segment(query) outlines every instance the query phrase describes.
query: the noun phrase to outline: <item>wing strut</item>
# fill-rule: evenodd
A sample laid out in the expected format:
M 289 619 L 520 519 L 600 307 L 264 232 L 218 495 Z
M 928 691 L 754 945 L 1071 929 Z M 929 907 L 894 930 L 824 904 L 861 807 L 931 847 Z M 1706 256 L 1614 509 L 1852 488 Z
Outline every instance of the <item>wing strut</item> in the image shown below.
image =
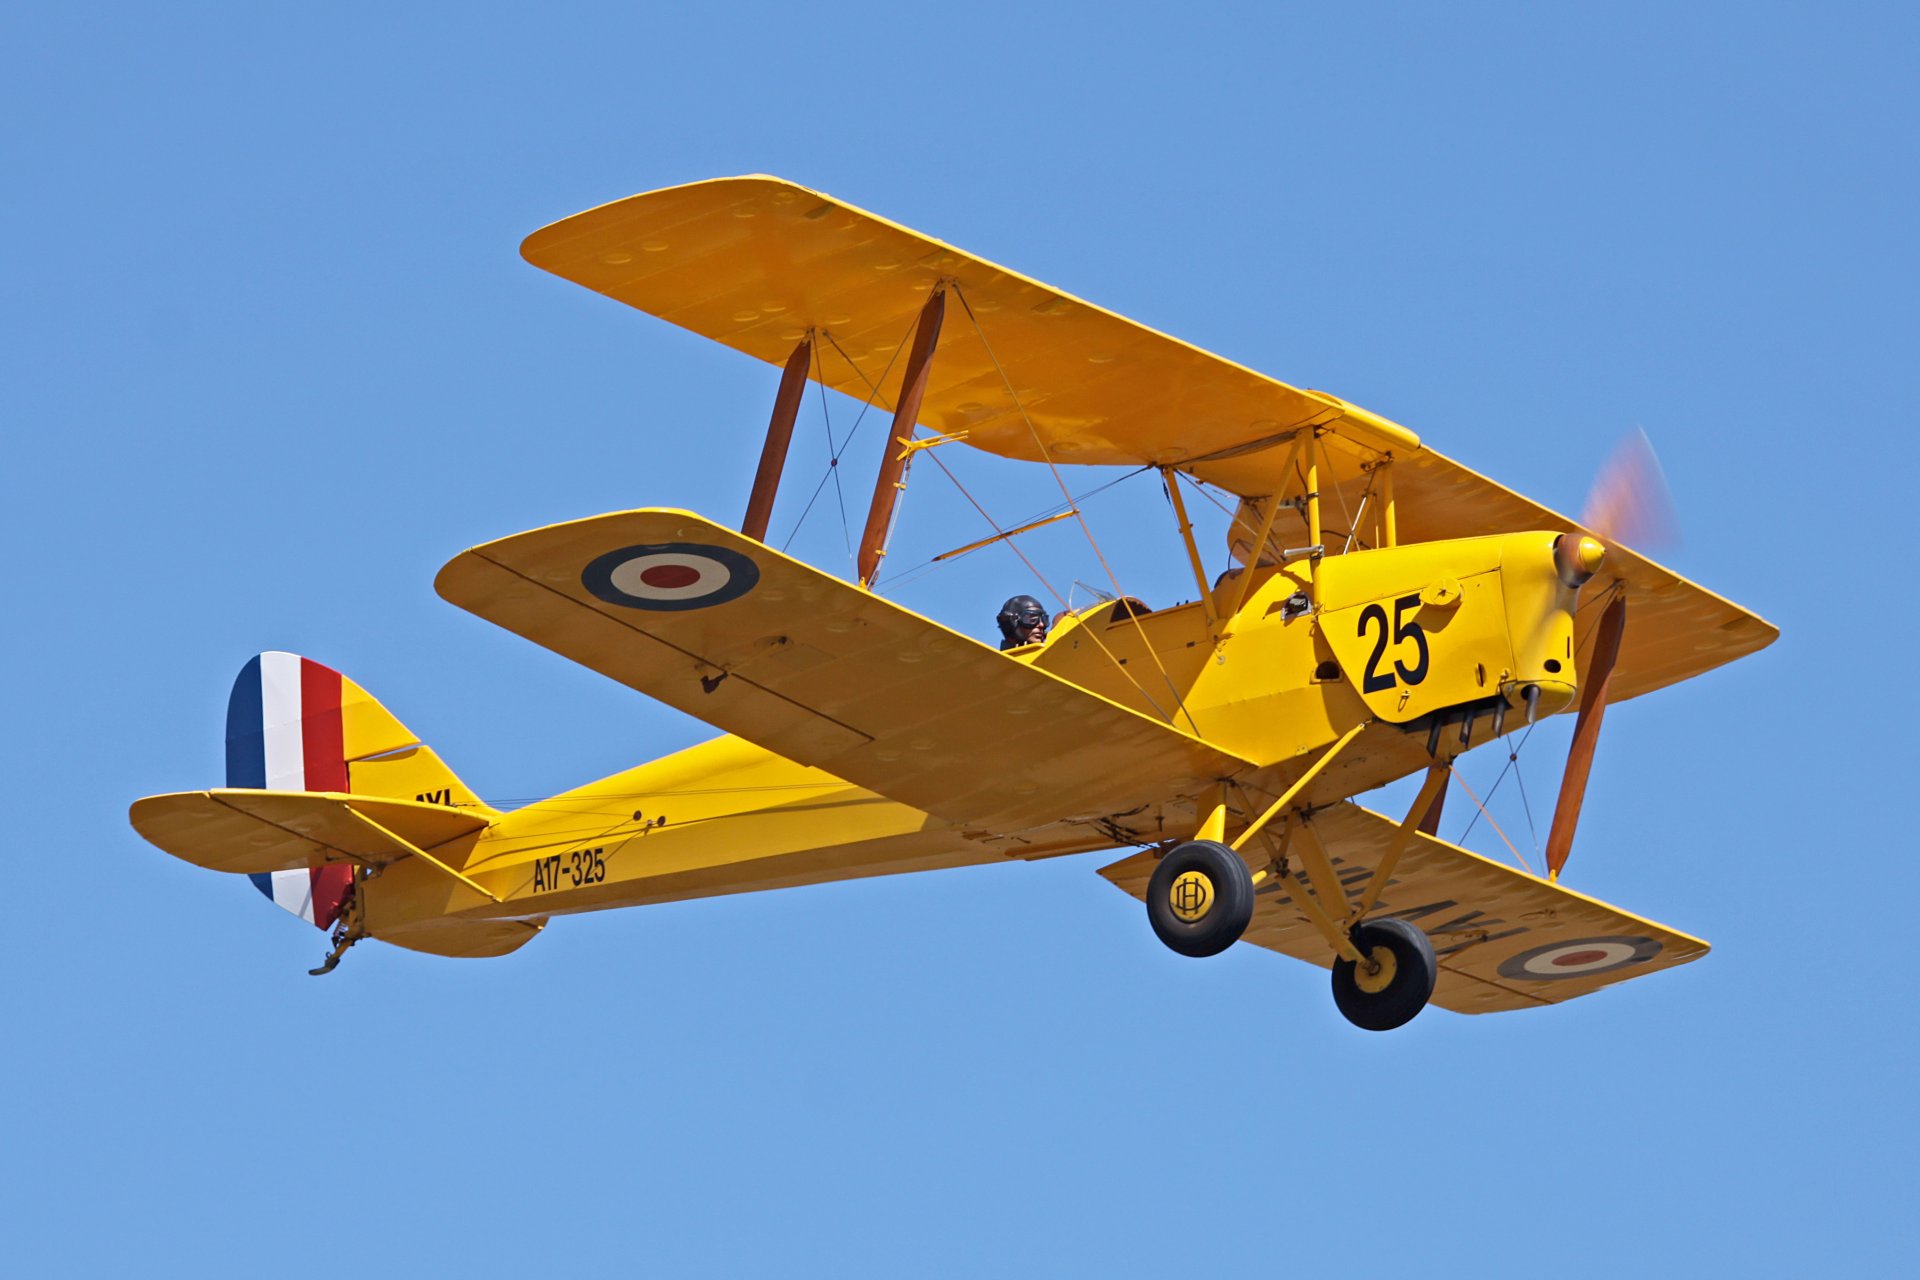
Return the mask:
M 785 365 L 742 528 L 747 537 L 764 542 L 774 500 L 783 469 L 811 363 L 813 340 L 810 330 L 795 347 Z
M 920 314 L 892 424 L 887 434 L 879 476 L 858 553 L 857 567 L 860 584 L 870 588 L 885 552 L 884 546 L 900 492 L 904 487 L 905 469 L 912 450 L 906 448 L 915 430 L 928 379 L 928 373 L 944 315 L 945 281 L 937 282 Z
M 1600 619 L 1593 651 L 1593 669 L 1588 673 L 1545 853 L 1549 881 L 1556 881 L 1569 855 L 1606 705 L 1608 686 L 1618 656 L 1625 623 L 1626 601 L 1622 592 L 1607 606 Z

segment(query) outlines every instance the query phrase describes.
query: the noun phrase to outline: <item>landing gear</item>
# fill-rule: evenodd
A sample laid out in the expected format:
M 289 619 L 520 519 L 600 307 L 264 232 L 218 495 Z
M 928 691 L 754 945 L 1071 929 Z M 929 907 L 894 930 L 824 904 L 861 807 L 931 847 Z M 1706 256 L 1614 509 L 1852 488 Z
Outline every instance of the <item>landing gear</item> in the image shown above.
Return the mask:
M 1250 923 L 1254 908 L 1254 887 L 1251 874 L 1239 855 L 1225 845 L 1211 840 L 1196 840 L 1179 845 L 1163 857 L 1151 877 L 1146 898 L 1151 927 L 1163 943 L 1182 955 L 1198 958 L 1219 954 L 1239 939 Z
M 1332 972 L 1332 988 L 1336 1006 L 1351 1023 L 1363 1029 L 1385 1032 L 1410 1022 L 1427 1004 L 1437 980 L 1437 961 L 1430 942 L 1417 926 L 1399 919 L 1381 919 L 1355 925 L 1349 937 L 1367 963 L 1362 964 L 1343 958 L 1335 961 Z

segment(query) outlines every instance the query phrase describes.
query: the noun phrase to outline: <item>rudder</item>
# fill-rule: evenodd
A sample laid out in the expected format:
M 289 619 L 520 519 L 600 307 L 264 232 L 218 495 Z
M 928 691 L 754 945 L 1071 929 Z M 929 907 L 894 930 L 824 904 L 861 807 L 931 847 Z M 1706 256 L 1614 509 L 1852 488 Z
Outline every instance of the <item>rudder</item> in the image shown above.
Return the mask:
M 257 655 L 242 668 L 229 697 L 226 730 L 226 786 L 281 791 L 346 792 L 428 802 L 492 812 L 417 737 L 360 686 L 328 666 L 291 653 L 273 651 Z M 276 904 L 321 929 L 332 927 L 351 893 L 353 867 L 332 863 L 311 868 L 248 875 L 258 890 Z

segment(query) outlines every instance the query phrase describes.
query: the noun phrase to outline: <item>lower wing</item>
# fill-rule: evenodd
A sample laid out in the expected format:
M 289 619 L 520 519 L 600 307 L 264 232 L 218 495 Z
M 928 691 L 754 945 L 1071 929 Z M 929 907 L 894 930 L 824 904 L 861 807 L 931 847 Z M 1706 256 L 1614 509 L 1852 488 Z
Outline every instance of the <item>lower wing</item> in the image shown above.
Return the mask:
M 471 549 L 444 566 L 434 585 L 444 599 L 747 741 L 958 825 L 1011 832 L 1064 819 L 1091 820 L 1197 794 L 1213 782 L 1251 768 L 1251 763 L 1018 660 L 691 513 L 658 509 L 611 514 L 532 531 Z

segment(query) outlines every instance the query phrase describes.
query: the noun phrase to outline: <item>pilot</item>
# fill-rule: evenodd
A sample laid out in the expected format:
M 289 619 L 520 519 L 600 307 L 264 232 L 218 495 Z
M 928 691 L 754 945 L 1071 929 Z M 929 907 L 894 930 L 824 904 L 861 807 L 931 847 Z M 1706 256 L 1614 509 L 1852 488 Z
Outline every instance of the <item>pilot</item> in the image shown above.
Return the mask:
M 1050 616 L 1037 599 L 1026 595 L 1016 595 L 1005 602 L 996 618 L 1003 637 L 999 647 L 1002 651 L 1026 645 L 1043 642 L 1046 638 Z

